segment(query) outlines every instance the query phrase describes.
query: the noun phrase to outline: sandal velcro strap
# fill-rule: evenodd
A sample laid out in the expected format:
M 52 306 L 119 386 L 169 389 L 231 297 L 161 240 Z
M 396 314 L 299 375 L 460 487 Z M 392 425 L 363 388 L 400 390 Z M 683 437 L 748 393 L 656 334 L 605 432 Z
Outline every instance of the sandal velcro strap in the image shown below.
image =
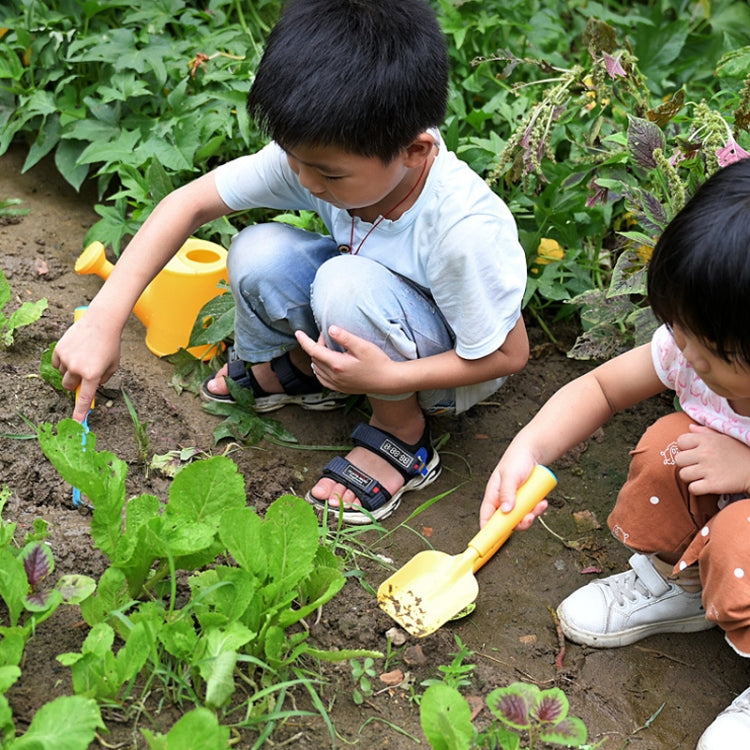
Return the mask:
M 356 494 L 364 508 L 369 511 L 373 511 L 385 504 L 391 499 L 391 494 L 376 480 L 355 466 L 347 459 L 336 455 L 324 468 L 322 474 L 342 484 Z
M 405 443 L 389 433 L 376 428 L 366 423 L 360 423 L 355 428 L 351 436 L 354 444 L 364 447 L 380 456 L 400 472 L 405 479 L 409 479 L 418 475 L 426 476 L 427 472 L 427 465 L 431 458 L 433 451 L 430 441 L 429 428 L 425 426 L 425 431 L 417 444 L 411 445 Z
M 292 395 L 299 395 L 319 392 L 323 388 L 318 380 L 314 377 L 301 372 L 291 361 L 290 354 L 287 352 L 279 357 L 271 360 L 271 367 L 277 376 L 283 388 L 285 393 Z

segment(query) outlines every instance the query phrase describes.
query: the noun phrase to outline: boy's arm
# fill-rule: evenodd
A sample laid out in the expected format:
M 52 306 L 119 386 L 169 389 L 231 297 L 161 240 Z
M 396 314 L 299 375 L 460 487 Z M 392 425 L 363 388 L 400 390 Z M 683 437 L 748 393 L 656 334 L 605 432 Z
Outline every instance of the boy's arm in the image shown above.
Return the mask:
M 516 436 L 504 454 L 488 481 L 480 511 L 480 525 L 484 525 L 500 506 L 505 513 L 513 507 L 516 490 L 528 477 L 535 464 L 549 465 L 571 448 L 586 439 L 615 413 L 665 390 L 665 386 L 659 379 L 653 366 L 650 344 L 644 344 L 607 362 L 564 386 L 549 399 L 534 417 Z M 544 508 L 538 506 L 537 511 L 524 519 L 519 528 L 527 528 L 533 519 Z
M 52 364 L 60 370 L 64 387 L 73 391 L 80 383 L 80 392 L 73 416 L 80 421 L 87 415 L 98 385 L 112 375 L 119 365 L 121 335 L 128 318 L 141 293 L 195 230 L 203 224 L 231 211 L 217 193 L 213 173 L 209 173 L 170 193 L 160 202 L 127 246 L 104 284 L 88 306 L 87 313 L 66 332 L 57 344 L 53 353 Z

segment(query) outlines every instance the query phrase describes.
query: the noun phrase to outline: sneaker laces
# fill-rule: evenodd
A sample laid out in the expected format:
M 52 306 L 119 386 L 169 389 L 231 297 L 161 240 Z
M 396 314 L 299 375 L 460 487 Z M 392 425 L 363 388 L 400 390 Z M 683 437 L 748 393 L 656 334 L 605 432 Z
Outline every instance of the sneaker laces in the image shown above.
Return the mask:
M 618 575 L 602 581 L 603 584 L 609 587 L 618 605 L 622 606 L 626 600 L 635 601 L 640 597 L 648 599 L 653 597 L 653 594 L 640 579 L 634 570 L 630 570 Z

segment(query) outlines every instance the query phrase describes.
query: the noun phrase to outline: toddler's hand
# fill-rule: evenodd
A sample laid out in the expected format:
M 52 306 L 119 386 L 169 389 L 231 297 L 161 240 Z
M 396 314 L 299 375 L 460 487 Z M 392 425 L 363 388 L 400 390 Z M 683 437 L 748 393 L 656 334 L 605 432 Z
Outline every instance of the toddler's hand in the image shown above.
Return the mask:
M 492 473 L 486 487 L 484 496 L 480 509 L 480 527 L 484 527 L 495 512 L 510 512 L 515 505 L 516 490 L 528 479 L 535 465 L 535 461 L 529 457 L 514 463 L 505 454 Z M 528 530 L 537 516 L 542 514 L 547 507 L 547 501 L 543 500 L 516 526 L 516 530 Z
M 675 462 L 679 468 L 680 479 L 687 483 L 689 491 L 696 495 L 750 492 L 750 447 L 734 438 L 704 426 L 691 423 L 689 430 L 677 439 L 678 452 L 675 457 Z

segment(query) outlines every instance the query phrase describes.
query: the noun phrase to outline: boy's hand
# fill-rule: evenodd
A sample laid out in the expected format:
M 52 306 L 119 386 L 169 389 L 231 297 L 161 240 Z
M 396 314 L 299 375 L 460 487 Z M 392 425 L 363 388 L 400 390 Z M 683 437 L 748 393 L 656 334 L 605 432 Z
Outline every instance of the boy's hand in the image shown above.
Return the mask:
M 730 436 L 701 425 L 691 424 L 688 432 L 678 437 L 677 444 L 679 450 L 675 457 L 675 462 L 679 468 L 679 476 L 688 486 L 688 490 L 696 495 L 746 492 L 750 495 L 750 447 Z
M 311 358 L 316 377 L 327 388 L 344 393 L 386 393 L 389 381 L 387 371 L 394 363 L 378 346 L 336 326 L 331 326 L 328 331 L 329 337 L 346 351 L 340 352 L 327 348 L 321 336 L 317 343 L 302 331 L 297 331 L 295 335 L 300 345 Z
M 487 483 L 483 500 L 480 509 L 480 528 L 485 526 L 495 512 L 509 513 L 515 505 L 515 499 L 518 488 L 527 480 L 536 464 L 532 459 L 517 462 L 511 467 L 511 462 L 506 460 L 507 453 L 493 471 Z M 526 515 L 516 527 L 517 530 L 527 530 L 532 524 L 535 518 L 542 514 L 548 506 L 546 499 L 538 503 L 532 512 Z
M 106 382 L 117 369 L 120 357 L 120 334 L 106 331 L 102 328 L 95 315 L 88 313 L 68 329 L 56 345 L 52 355 L 52 363 L 61 373 L 63 387 L 69 390 L 80 388 L 72 417 L 81 423 L 88 414 L 99 384 Z

